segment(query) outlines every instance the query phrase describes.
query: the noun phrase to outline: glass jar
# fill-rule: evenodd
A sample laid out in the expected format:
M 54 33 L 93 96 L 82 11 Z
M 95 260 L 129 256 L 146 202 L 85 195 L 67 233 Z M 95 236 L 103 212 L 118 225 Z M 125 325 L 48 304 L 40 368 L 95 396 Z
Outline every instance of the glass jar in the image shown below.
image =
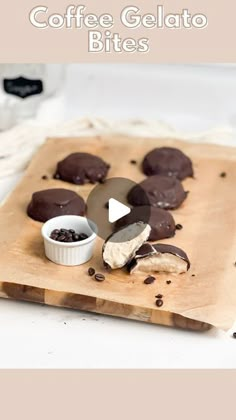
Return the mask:
M 60 89 L 64 80 L 65 66 L 60 64 L 41 64 L 0 64 L 0 130 L 6 129 L 12 126 L 16 123 L 25 118 L 32 118 L 35 114 L 41 101 L 47 97 L 56 94 Z

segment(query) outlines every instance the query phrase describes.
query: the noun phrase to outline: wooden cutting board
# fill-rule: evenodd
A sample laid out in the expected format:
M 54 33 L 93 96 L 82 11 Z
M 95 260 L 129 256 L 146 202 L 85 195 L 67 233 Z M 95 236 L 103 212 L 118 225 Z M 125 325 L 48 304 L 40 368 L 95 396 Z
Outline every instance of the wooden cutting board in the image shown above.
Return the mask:
M 0 209 L 0 297 L 36 302 L 44 304 L 95 312 L 143 321 L 150 323 L 200 330 L 206 330 L 211 325 L 221 326 L 214 312 L 208 308 L 217 307 L 221 277 L 214 273 L 221 270 L 222 254 L 219 261 L 216 254 L 212 271 L 212 250 L 207 241 L 215 245 L 218 237 L 223 232 L 226 239 L 222 239 L 222 244 L 221 254 L 232 245 L 231 225 L 215 223 L 223 213 L 230 216 L 236 223 L 236 215 L 230 214 L 232 205 L 236 205 L 235 197 L 232 198 L 230 182 L 236 178 L 236 150 L 224 147 L 209 145 L 196 145 L 172 140 L 117 137 L 97 137 L 93 138 L 55 138 L 47 140 L 32 160 L 22 180 Z M 99 156 L 112 165 L 108 177 L 125 177 L 138 182 L 144 178 L 140 168 L 141 161 L 146 152 L 159 145 L 170 145 L 178 147 L 188 154 L 193 160 L 196 178 L 184 181 L 185 190 L 190 191 L 189 196 L 181 208 L 173 212 L 176 223 L 181 223 L 183 227 L 182 231 L 177 231 L 175 237 L 161 242 L 170 243 L 182 247 L 188 254 L 192 264 L 188 273 L 177 276 L 164 274 L 157 275 L 157 280 L 151 285 L 143 284 L 145 275 L 129 275 L 123 270 L 116 270 L 106 275 L 106 280 L 100 284 L 88 276 L 87 269 L 92 266 L 99 272 L 104 272 L 101 256 L 102 240 L 98 238 L 94 257 L 88 264 L 76 267 L 65 267 L 54 264 L 45 258 L 43 243 L 40 232 L 42 224 L 32 220 L 26 214 L 26 208 L 33 192 L 43 189 L 64 187 L 76 191 L 86 199 L 94 185 L 79 186 L 52 179 L 57 162 L 72 152 L 85 151 Z M 160 309 L 155 306 L 155 296 L 158 292 L 164 295 L 164 304 Z M 230 171 L 231 177 L 222 178 L 218 175 L 223 171 Z M 130 163 L 131 159 L 137 160 L 137 166 Z M 49 179 L 43 180 L 42 175 L 47 175 Z M 220 195 L 224 196 L 226 200 L 219 200 Z M 166 280 L 171 280 L 171 284 L 167 285 Z

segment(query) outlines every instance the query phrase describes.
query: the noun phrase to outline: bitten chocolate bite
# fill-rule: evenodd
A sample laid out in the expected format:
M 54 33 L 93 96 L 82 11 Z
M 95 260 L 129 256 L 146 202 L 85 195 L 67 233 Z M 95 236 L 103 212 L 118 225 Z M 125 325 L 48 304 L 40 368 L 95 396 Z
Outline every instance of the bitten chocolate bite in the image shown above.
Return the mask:
M 57 168 L 55 173 L 54 178 L 79 185 L 90 183 L 103 182 L 107 175 L 110 165 L 105 162 L 100 158 L 91 154 L 87 153 L 73 153 L 68 156 L 57 164 Z
M 181 180 L 185 179 L 187 177 L 193 177 L 193 168 L 192 163 L 189 157 L 185 155 L 182 151 L 176 148 L 168 147 L 160 147 L 162 148 L 157 148 L 149 152 L 144 158 L 142 165 L 143 171 L 147 176 L 156 175 L 173 176 Z
M 127 198 L 129 203 L 134 206 L 142 206 L 144 205 L 156 207 L 164 209 L 175 209 L 179 207 L 183 202 L 187 196 L 187 192 L 185 192 L 182 185 L 180 181 L 174 177 L 170 177 L 158 175 L 154 175 L 149 177 L 143 181 L 139 184 L 133 187 L 129 192 Z
M 103 245 L 103 249 L 102 253 L 104 264 L 107 268 L 114 269 L 121 268 L 125 266 L 129 260 L 133 258 L 136 252 L 147 239 L 149 237 L 151 229 L 149 225 L 142 222 L 137 222 L 123 228 L 109 236 Z
M 115 225 L 115 230 L 133 223 L 136 222 L 141 221 L 145 222 L 148 214 L 149 218 L 148 223 L 150 225 L 151 231 L 148 240 L 153 241 L 173 237 L 175 233 L 176 228 L 174 219 L 170 212 L 156 207 L 140 206 L 132 208 L 131 212 L 117 221 Z
M 86 206 L 83 198 L 74 192 L 70 190 L 64 189 L 48 189 L 33 193 L 31 201 L 28 206 L 27 211 L 28 216 L 37 221 L 45 222 L 51 218 L 63 215 L 78 215 L 83 216 L 86 210 Z
M 128 264 L 128 270 L 131 274 L 137 272 L 143 272 L 147 273 L 154 272 L 159 272 L 174 273 L 178 274 L 185 273 L 190 267 L 190 262 L 186 253 L 181 249 L 172 245 L 162 244 L 156 244 L 152 245 L 145 242 L 136 252 L 134 257 Z

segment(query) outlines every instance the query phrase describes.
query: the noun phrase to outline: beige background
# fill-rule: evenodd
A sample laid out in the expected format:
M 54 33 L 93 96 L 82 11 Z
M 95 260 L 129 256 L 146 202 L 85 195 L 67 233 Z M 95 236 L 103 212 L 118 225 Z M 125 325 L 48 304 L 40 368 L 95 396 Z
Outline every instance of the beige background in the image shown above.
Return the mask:
M 158 371 L 110 370 L 95 370 L 91 371 L 77 370 L 56 370 L 52 371 L 38 370 L 7 371 L 1 371 L 0 379 L 1 395 L 1 418 L 5 420 L 35 420 L 96 419 L 112 420 L 141 419 L 189 419 L 193 420 L 206 419 L 230 419 L 235 417 L 233 404 L 235 399 L 236 376 L 234 371 L 184 370 L 170 371 L 162 370 Z
M 79 2 L 71 2 L 67 0 L 45 0 L 41 1 L 33 0 L 26 0 L 19 2 L 9 1 L 1 4 L 0 31 L 1 48 L 0 59 L 3 62 L 99 62 L 117 61 L 122 62 L 229 62 L 235 61 L 235 49 L 234 42 L 236 31 L 235 21 L 236 7 L 235 0 L 216 1 L 212 0 L 166 0 L 154 1 L 138 0 L 134 1 L 122 0 L 117 1 L 101 0 L 96 2 L 92 0 L 86 0 Z M 120 32 L 121 37 L 150 37 L 150 52 L 145 54 L 134 53 L 88 53 L 87 49 L 88 43 L 88 35 L 87 30 L 69 29 L 45 29 L 41 30 L 33 27 L 28 18 L 30 10 L 38 5 L 48 6 L 50 13 L 64 13 L 69 4 L 83 4 L 87 6 L 87 11 L 99 14 L 104 13 L 113 14 L 116 24 L 113 29 L 114 32 Z M 208 27 L 204 29 L 181 30 L 163 29 L 128 29 L 119 23 L 119 15 L 123 7 L 131 4 L 140 7 L 142 13 L 155 13 L 157 4 L 163 4 L 167 13 L 180 13 L 183 8 L 188 8 L 191 13 L 205 13 L 208 17 Z

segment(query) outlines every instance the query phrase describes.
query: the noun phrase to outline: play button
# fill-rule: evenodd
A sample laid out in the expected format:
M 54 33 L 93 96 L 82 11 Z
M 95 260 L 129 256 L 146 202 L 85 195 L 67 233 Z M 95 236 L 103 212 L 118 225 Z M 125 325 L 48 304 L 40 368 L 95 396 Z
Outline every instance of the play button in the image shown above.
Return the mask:
M 113 223 L 130 213 L 131 209 L 127 206 L 123 204 L 117 200 L 112 198 L 110 198 L 108 202 L 108 219 L 110 223 Z
M 129 214 L 132 210 L 132 206 L 128 203 L 127 198 L 128 193 L 133 187 L 137 185 L 134 181 L 126 178 L 120 178 L 109 178 L 104 183 L 96 185 L 89 194 L 87 201 L 87 218 L 96 224 L 98 236 L 104 240 L 116 229 L 116 222 Z M 148 223 L 150 215 L 150 209 L 146 206 L 142 216 L 142 220 L 144 223 Z

